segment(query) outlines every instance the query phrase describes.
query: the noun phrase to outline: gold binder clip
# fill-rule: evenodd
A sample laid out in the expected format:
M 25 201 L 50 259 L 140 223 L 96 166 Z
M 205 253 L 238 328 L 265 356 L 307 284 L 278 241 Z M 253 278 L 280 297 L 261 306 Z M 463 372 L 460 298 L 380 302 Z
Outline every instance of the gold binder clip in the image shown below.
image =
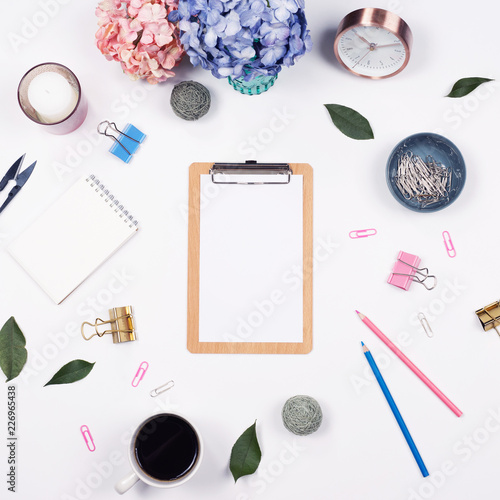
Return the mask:
M 488 305 L 483 308 L 476 311 L 475 312 L 479 319 L 484 330 L 484 332 L 494 328 L 498 335 L 500 336 L 500 331 L 498 328 L 500 325 L 500 300 Z
M 110 321 L 104 321 L 100 318 L 96 319 L 95 324 L 88 322 L 84 322 L 81 327 L 81 332 L 84 339 L 89 340 L 96 335 L 101 337 L 105 334 L 112 334 L 113 338 L 113 343 L 118 343 L 132 341 L 136 340 L 134 321 L 133 317 L 132 306 L 125 306 L 123 307 L 117 307 L 109 310 L 110 317 Z M 89 325 L 95 328 L 95 333 L 88 337 L 85 336 L 84 331 L 85 325 Z M 100 332 L 97 327 L 110 323 L 111 329 Z

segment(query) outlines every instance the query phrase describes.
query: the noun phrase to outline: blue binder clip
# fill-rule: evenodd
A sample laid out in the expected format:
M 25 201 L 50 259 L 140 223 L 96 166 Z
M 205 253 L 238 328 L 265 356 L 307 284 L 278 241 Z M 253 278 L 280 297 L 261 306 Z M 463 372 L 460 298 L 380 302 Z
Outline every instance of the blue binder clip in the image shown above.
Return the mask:
M 128 164 L 139 147 L 146 137 L 146 135 L 134 126 L 130 124 L 125 125 L 123 132 L 119 130 L 114 122 L 110 122 L 106 120 L 100 123 L 97 128 L 98 133 L 104 135 L 113 139 L 114 143 L 108 151 L 123 161 Z M 110 130 L 117 134 L 117 137 L 111 133 L 109 133 Z

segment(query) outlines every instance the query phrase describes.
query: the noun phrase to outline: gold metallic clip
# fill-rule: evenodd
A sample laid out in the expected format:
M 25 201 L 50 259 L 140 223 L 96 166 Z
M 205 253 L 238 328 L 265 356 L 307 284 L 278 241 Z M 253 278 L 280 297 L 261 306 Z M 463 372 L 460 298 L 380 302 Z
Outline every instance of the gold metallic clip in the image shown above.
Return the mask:
M 497 301 L 488 305 L 483 308 L 476 311 L 475 312 L 479 319 L 484 330 L 487 331 L 494 328 L 500 337 L 500 332 L 498 328 L 500 325 L 500 301 Z
M 105 334 L 112 334 L 113 338 L 113 343 L 118 343 L 132 341 L 136 340 L 134 321 L 133 317 L 132 306 L 125 306 L 123 307 L 117 307 L 109 310 L 110 317 L 110 321 L 105 321 L 100 318 L 97 318 L 94 324 L 88 322 L 84 322 L 81 327 L 81 332 L 84 339 L 89 340 L 96 335 L 101 337 Z M 95 329 L 95 333 L 86 338 L 84 331 L 85 325 L 89 325 Z M 97 327 L 110 323 L 111 329 L 100 332 Z

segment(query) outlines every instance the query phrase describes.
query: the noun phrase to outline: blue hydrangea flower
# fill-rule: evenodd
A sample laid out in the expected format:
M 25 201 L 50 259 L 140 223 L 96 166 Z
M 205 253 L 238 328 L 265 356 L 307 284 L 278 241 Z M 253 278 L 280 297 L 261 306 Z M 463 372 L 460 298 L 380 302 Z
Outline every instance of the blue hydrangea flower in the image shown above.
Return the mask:
M 297 59 L 312 49 L 312 43 L 304 12 L 304 0 L 179 0 L 178 10 L 169 13 L 169 21 L 178 23 L 181 34 L 181 41 L 193 65 L 208 69 L 218 78 L 245 76 L 248 81 L 255 75 L 275 76 L 283 66 L 292 66 Z
M 256 0 L 251 4 L 250 9 L 241 12 L 241 25 L 248 28 L 253 29 L 255 28 L 257 24 L 262 22 L 262 16 L 266 9 L 266 4 L 260 0 Z
M 269 0 L 269 5 L 270 3 L 271 8 L 275 9 L 275 15 L 277 20 L 283 22 L 287 21 L 289 19 L 290 15 L 296 13 L 299 7 L 295 0 Z

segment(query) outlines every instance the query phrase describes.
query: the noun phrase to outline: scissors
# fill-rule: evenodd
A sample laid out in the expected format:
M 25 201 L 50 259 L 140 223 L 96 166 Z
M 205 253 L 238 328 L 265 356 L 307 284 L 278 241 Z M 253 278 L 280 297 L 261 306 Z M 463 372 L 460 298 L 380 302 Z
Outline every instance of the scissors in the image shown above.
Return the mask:
M 36 164 L 36 161 L 20 173 L 19 172 L 25 157 L 25 153 L 11 166 L 5 175 L 0 181 L 0 191 L 2 191 L 7 185 L 10 180 L 16 180 L 16 185 L 11 190 L 2 206 L 0 208 L 0 214 L 18 193 L 30 177 Z

